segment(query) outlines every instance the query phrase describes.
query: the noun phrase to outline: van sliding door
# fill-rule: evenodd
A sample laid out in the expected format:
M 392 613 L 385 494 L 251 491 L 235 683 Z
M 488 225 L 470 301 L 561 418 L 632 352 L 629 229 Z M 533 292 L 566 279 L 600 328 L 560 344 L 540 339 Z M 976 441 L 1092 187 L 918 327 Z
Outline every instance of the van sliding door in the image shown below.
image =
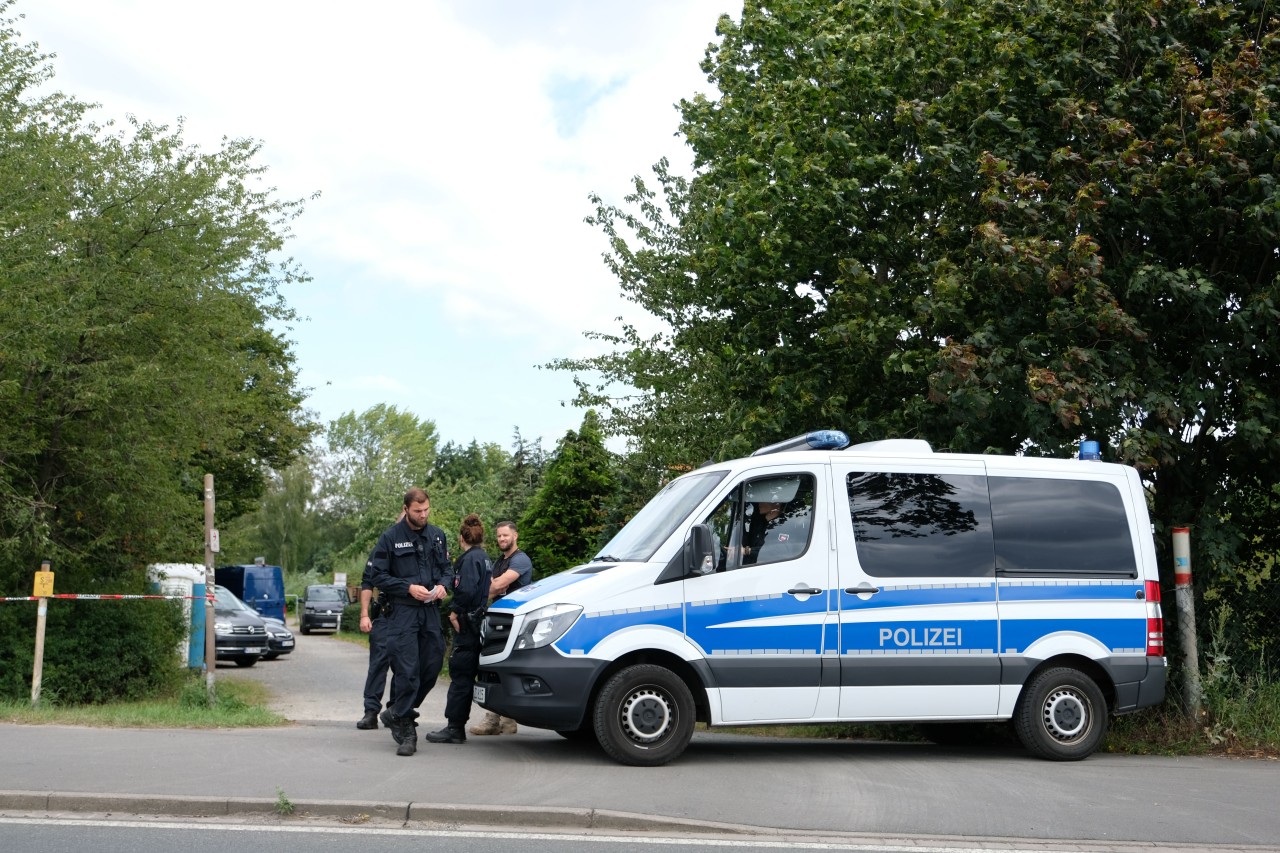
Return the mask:
M 998 711 L 1000 671 L 992 521 L 983 463 L 958 460 L 890 460 L 870 458 L 833 464 L 832 473 L 839 574 L 838 603 L 840 678 L 839 717 L 848 720 L 992 718 Z

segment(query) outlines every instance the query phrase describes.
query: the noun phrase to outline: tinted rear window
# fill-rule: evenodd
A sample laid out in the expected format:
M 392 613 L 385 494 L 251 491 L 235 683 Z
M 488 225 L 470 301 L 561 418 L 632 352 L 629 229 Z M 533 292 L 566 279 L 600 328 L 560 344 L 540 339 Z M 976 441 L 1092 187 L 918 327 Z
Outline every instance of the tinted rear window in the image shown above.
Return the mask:
M 1129 525 L 1122 496 L 1115 485 L 1108 482 L 1006 477 L 991 477 L 988 481 L 995 538 L 997 572 L 1006 575 L 1093 575 L 1137 577 L 1137 571 Z

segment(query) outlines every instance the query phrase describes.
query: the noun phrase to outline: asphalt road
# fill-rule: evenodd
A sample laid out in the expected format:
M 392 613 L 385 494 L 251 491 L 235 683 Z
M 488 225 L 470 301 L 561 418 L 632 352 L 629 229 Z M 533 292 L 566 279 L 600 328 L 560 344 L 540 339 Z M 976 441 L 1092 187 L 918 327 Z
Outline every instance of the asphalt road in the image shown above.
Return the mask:
M 904 834 L 936 838 L 1095 839 L 1109 842 L 1256 845 L 1280 845 L 1280 764 L 1273 761 L 1098 754 L 1083 762 L 1057 763 L 1034 759 L 1015 747 L 950 749 L 921 744 L 746 737 L 699 731 L 684 756 L 661 768 L 626 768 L 613 763 L 594 745 L 571 743 L 548 731 L 524 728 L 515 736 L 472 738 L 463 746 L 421 744 L 415 758 L 397 758 L 388 732 L 357 732 L 367 651 L 327 635 L 299 636 L 295 653 L 248 669 L 218 668 L 218 675 L 261 680 L 273 693 L 272 707 L 298 724 L 289 730 L 224 733 L 282 761 L 305 746 L 310 764 L 296 763 L 286 785 L 292 796 L 361 799 L 369 790 L 391 790 L 410 801 L 612 810 L 694 820 L 805 831 Z M 443 724 L 444 681 L 423 704 L 423 726 Z

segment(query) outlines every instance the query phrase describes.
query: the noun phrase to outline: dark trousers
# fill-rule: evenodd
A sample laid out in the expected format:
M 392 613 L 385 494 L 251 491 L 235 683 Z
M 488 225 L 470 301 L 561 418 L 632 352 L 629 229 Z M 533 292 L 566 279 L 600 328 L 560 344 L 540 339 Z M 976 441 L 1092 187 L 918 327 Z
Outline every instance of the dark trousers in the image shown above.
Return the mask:
M 434 603 L 423 606 L 408 605 L 397 602 L 390 617 L 383 617 L 386 627 L 386 649 L 389 656 L 393 678 L 389 706 L 392 716 L 414 721 L 417 717 L 417 709 L 436 682 L 443 665 L 444 641 L 440 623 L 438 605 Z
M 364 710 L 375 714 L 381 710 L 390 664 L 389 653 L 386 646 L 385 618 L 380 617 L 373 620 L 369 638 L 369 659 L 367 676 L 364 688 Z
M 445 716 L 450 726 L 459 728 L 465 725 L 469 718 L 471 708 L 474 679 L 478 673 L 481 644 L 479 634 L 471 629 L 454 634 L 452 651 L 449 658 L 450 674 L 450 684 L 446 699 Z

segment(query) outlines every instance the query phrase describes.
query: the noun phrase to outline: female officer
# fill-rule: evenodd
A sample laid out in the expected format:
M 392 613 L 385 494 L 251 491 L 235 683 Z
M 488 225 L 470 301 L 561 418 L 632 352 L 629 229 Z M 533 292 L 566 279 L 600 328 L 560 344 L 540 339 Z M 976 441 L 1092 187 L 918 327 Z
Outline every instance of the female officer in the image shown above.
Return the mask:
M 453 646 L 449 661 L 451 683 L 447 695 L 445 713 L 447 724 L 441 730 L 425 734 L 426 740 L 433 743 L 463 743 L 466 739 L 465 727 L 470 713 L 473 683 L 478 670 L 480 651 L 480 625 L 489 596 L 489 586 L 492 575 L 492 565 L 483 548 L 484 526 L 477 515 L 471 513 L 462 522 L 459 537 L 462 553 L 454 564 L 454 588 L 449 617 L 454 633 Z

